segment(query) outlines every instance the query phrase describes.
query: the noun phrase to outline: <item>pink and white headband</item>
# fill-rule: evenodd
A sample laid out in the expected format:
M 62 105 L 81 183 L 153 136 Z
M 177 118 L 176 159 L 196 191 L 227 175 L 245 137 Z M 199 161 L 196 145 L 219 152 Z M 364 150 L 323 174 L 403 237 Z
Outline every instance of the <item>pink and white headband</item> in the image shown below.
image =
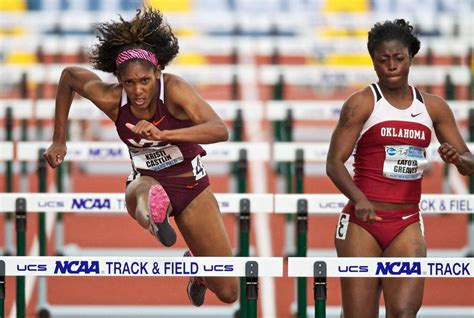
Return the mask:
M 131 49 L 125 50 L 118 54 L 118 55 L 115 62 L 117 67 L 123 63 L 129 60 L 134 59 L 142 59 L 146 60 L 150 62 L 154 65 L 158 65 L 158 61 L 156 56 L 154 53 L 144 49 L 136 48 L 135 49 Z

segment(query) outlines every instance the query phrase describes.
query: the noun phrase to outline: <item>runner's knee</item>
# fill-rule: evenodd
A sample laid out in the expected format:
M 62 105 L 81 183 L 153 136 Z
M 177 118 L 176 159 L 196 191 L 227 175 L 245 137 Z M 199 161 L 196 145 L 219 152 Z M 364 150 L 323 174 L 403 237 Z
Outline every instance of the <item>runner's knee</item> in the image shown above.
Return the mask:
M 222 301 L 226 303 L 234 303 L 238 298 L 239 294 L 239 290 L 238 279 L 229 279 L 226 283 L 215 286 L 214 291 L 217 297 Z
M 404 302 L 399 302 L 399 303 L 387 305 L 387 318 L 415 318 L 420 306 Z

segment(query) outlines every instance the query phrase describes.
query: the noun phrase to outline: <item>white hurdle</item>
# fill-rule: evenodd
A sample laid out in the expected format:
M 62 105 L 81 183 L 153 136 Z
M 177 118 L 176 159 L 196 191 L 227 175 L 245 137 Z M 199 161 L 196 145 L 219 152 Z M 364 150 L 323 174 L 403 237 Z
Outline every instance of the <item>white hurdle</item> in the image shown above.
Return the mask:
M 41 279 L 46 284 L 46 276 L 53 277 L 69 277 L 73 276 L 88 277 L 122 277 L 126 276 L 137 277 L 186 277 L 190 276 L 213 277 L 245 277 L 245 287 L 249 292 L 246 297 L 249 308 L 251 304 L 255 309 L 255 315 L 248 318 L 256 318 L 256 311 L 258 295 L 258 283 L 259 277 L 283 277 L 283 258 L 273 257 L 153 257 L 52 257 L 46 256 L 44 257 L 0 257 L 0 266 L 2 273 L 2 284 L 5 276 L 31 276 Z M 45 302 L 45 295 L 43 299 L 38 307 L 40 317 L 101 317 L 105 315 L 113 317 L 167 317 L 200 316 L 200 312 L 188 306 L 129 306 L 125 305 L 117 306 L 51 305 Z M 222 306 L 209 306 L 204 311 L 206 317 L 234 317 L 236 306 Z M 23 313 L 26 308 L 22 308 Z
M 279 194 L 275 196 L 275 213 L 297 213 L 297 204 L 299 200 L 306 200 L 308 204 L 308 213 L 313 214 L 327 214 L 340 213 L 342 208 L 344 207 L 348 200 L 344 195 L 338 194 Z M 469 214 L 474 213 L 474 194 L 463 195 L 452 194 L 448 195 L 440 194 L 423 194 L 419 206 L 421 211 L 424 215 L 431 214 L 455 214 L 462 213 Z
M 36 100 L 26 99 L 0 99 L 0 118 L 4 118 L 8 107 L 12 108 L 13 117 L 19 119 L 32 119 L 32 118 L 49 120 L 54 119 L 54 115 L 55 103 L 54 99 L 40 99 Z M 243 118 L 250 120 L 261 120 L 264 114 L 263 107 L 263 103 L 259 101 L 239 101 L 217 100 L 208 100 L 207 102 L 211 105 L 218 115 L 224 120 L 234 120 L 238 110 L 242 110 Z M 107 119 L 106 115 L 96 107 L 93 103 L 84 98 L 74 99 L 68 118 L 71 120 L 96 120 Z
M 15 211 L 17 215 L 17 223 L 21 218 L 26 226 L 27 212 L 45 212 L 49 213 L 66 212 L 76 213 L 80 212 L 89 214 L 100 213 L 126 213 L 124 193 L 0 193 L 0 212 L 8 212 Z M 121 257 L 122 261 L 115 261 L 112 266 L 111 259 L 103 261 L 97 256 L 111 254 L 109 249 L 81 249 L 82 253 L 89 256 L 82 258 L 78 256 L 62 258 L 67 261 L 58 264 L 56 260 L 54 265 L 47 265 L 48 258 L 32 258 L 32 263 L 25 263 L 20 266 L 24 274 L 43 276 L 54 276 L 58 274 L 90 274 L 93 268 L 96 275 L 111 276 L 121 275 L 130 276 L 130 270 L 116 273 L 109 270 L 112 268 L 131 268 L 129 262 L 145 255 L 149 255 L 150 264 L 158 264 L 158 268 L 163 268 L 164 272 L 153 272 L 153 268 L 145 267 L 143 275 L 159 276 L 159 275 L 170 276 L 177 273 L 166 272 L 167 265 L 173 268 L 173 264 L 161 264 L 158 260 L 167 261 L 165 257 L 158 257 L 160 253 L 159 249 L 150 250 L 146 253 L 142 250 L 135 249 L 128 258 Z M 50 306 L 47 301 L 46 286 L 47 282 L 44 278 L 40 278 L 39 285 L 39 307 L 43 312 L 47 312 L 53 316 L 69 316 L 79 312 L 84 316 L 98 317 L 102 312 L 112 316 L 118 316 L 126 312 L 140 313 L 140 316 L 178 317 L 183 314 L 183 306 L 151 306 L 144 310 L 142 315 L 142 308 L 137 306 L 100 306 L 88 308 L 85 312 L 77 306 Z M 273 213 L 273 194 L 231 194 L 225 193 L 216 195 L 221 211 L 227 213 L 243 212 L 244 206 L 247 213 Z M 191 274 L 199 276 L 240 276 L 244 273 L 248 276 L 248 267 L 243 268 L 241 262 L 247 258 L 219 258 L 209 258 L 210 262 L 218 262 L 217 272 L 208 275 L 204 268 L 216 268 L 203 261 L 208 266 Z M 235 306 L 213 306 L 205 312 L 208 317 L 232 317 L 236 310 Z M 262 264 L 264 270 L 269 277 L 277 277 L 282 275 L 282 260 L 269 258 L 268 263 Z M 189 258 L 178 258 L 179 266 L 187 266 L 181 261 L 192 262 Z M 182 255 L 182 251 L 176 251 L 167 250 L 167 255 Z M 126 249 L 117 250 L 118 255 L 125 254 Z M 40 243 L 47 239 L 40 236 Z M 135 268 L 141 268 L 139 264 L 134 263 Z M 97 264 L 89 260 L 96 259 Z M 182 276 L 190 275 L 183 272 Z M 54 269 L 53 273 L 47 269 Z
M 275 205 L 275 213 L 297 213 L 298 229 L 301 228 L 300 224 L 302 220 L 306 220 L 309 214 L 339 214 L 342 209 L 348 200 L 345 196 L 336 194 L 276 194 L 274 203 Z M 447 213 L 474 213 L 474 195 L 423 195 L 419 207 L 424 216 L 437 213 L 449 214 Z M 298 231 L 298 242 L 297 249 L 300 256 L 310 256 L 308 257 L 295 258 L 294 262 L 300 262 L 307 266 L 306 260 L 331 256 L 336 256 L 335 249 L 306 249 L 307 234 L 306 224 L 303 229 Z M 289 276 L 301 277 L 298 280 L 298 304 L 292 306 L 293 313 L 297 310 L 300 314 L 306 307 L 306 303 L 299 298 L 306 299 L 306 293 L 299 285 L 305 285 L 305 282 L 299 282 L 305 278 L 304 272 L 299 272 L 302 269 L 298 269 L 289 272 Z M 469 244 L 466 247 L 454 250 L 442 249 L 437 250 L 428 248 L 428 257 L 452 257 L 456 256 L 459 260 L 469 252 Z M 351 275 L 355 272 L 366 276 L 368 272 L 365 262 L 361 271 L 359 267 L 359 263 L 355 260 L 353 264 L 347 263 L 348 267 L 354 265 L 356 266 L 347 268 L 347 275 Z M 319 288 L 314 294 L 321 295 L 326 295 L 321 290 L 321 283 L 315 281 L 315 288 Z M 464 277 L 471 276 L 473 272 L 470 268 Z M 313 268 L 311 272 L 316 277 L 316 270 Z M 345 267 L 338 274 L 344 273 Z M 307 310 L 308 316 L 309 314 L 312 310 Z M 298 273 L 302 276 L 294 276 Z M 309 274 L 308 268 L 305 273 Z M 332 276 L 336 275 L 331 271 Z M 333 258 L 337 261 L 340 259 Z
M 358 257 L 330 257 L 326 258 L 310 257 L 288 257 L 288 277 L 315 277 L 319 270 L 325 269 L 325 277 L 414 277 L 463 278 L 474 278 L 474 259 L 470 258 L 394 258 L 383 257 L 379 258 L 372 257 L 368 258 Z M 320 264 L 325 264 L 325 266 L 320 266 Z
M 25 212 L 77 213 L 120 213 L 122 214 L 126 212 L 125 199 L 124 193 L 20 193 L 0 193 L 0 212 L 15 212 L 17 199 L 26 199 Z M 216 193 L 215 195 L 222 213 L 236 213 L 240 211 L 240 201 L 244 199 L 249 200 L 250 208 L 252 213 L 272 213 L 274 209 L 273 206 L 273 194 L 264 194 L 246 193 L 242 194 L 232 193 Z
M 354 66 L 336 67 L 329 65 L 277 65 L 263 65 L 260 69 L 258 81 L 269 86 L 277 83 L 280 75 L 284 75 L 285 83 L 295 85 L 306 85 L 328 87 L 363 85 L 377 80 L 376 75 L 371 66 Z M 208 84 L 226 85 L 231 84 L 236 79 L 241 83 L 251 80 L 251 72 L 255 71 L 255 67 L 250 65 L 242 65 L 237 66 L 230 64 L 209 65 L 190 65 L 170 66 L 169 71 L 185 78 L 193 85 Z M 443 85 L 448 74 L 455 85 L 468 85 L 470 81 L 470 68 L 466 65 L 443 66 L 423 65 L 413 65 L 411 71 L 411 80 L 414 85 Z M 33 64 L 27 66 L 6 64 L 0 70 L 0 78 L 6 79 L 10 82 L 19 82 L 25 73 L 29 80 L 39 83 L 45 82 L 57 85 L 62 71 L 68 64 L 53 64 L 49 65 Z M 115 76 L 104 72 L 95 71 L 104 81 L 115 81 Z M 89 64 L 79 64 L 79 66 L 92 70 Z
M 343 100 L 293 101 L 268 101 L 266 104 L 266 109 L 265 118 L 272 121 L 285 119 L 290 109 L 294 120 L 320 120 L 337 121 L 339 118 L 341 108 L 344 102 Z M 447 102 L 454 114 L 456 120 L 468 120 L 469 109 L 474 109 L 474 101 L 462 101 L 455 100 Z
M 298 213 L 298 203 L 302 200 L 307 203 L 307 213 L 312 215 L 327 214 L 339 214 L 349 199 L 340 194 L 276 194 L 274 203 L 275 207 L 275 213 Z M 452 194 L 448 195 L 440 194 L 427 194 L 422 195 L 419 207 L 423 217 L 444 214 L 474 214 L 474 194 Z M 470 241 L 463 248 L 452 249 L 445 248 L 439 249 L 432 249 L 428 248 L 428 256 L 433 257 L 462 257 L 472 252 L 470 249 Z M 308 256 L 313 256 L 324 257 L 336 255 L 334 249 L 308 249 Z M 468 231 L 472 230 L 468 226 Z
M 306 307 L 305 304 L 292 304 L 292 312 L 295 313 L 299 309 L 303 308 L 303 313 L 308 317 L 322 317 L 335 318 L 340 317 L 341 310 L 339 306 L 326 307 L 327 277 L 361 277 L 384 278 L 406 277 L 417 278 L 421 277 L 430 278 L 447 278 L 470 279 L 474 278 L 474 258 L 395 258 L 373 257 L 368 258 L 346 257 L 342 258 L 332 257 L 288 257 L 288 277 L 313 277 L 314 301 L 315 305 Z M 438 306 L 422 306 L 416 316 L 424 318 L 472 317 L 474 307 Z M 380 307 L 379 312 L 383 317 L 385 313 L 385 307 Z
M 0 212 L 14 212 L 17 200 L 22 199 L 26 200 L 25 212 L 69 213 L 83 213 L 88 215 L 96 213 L 105 214 L 122 214 L 126 213 L 125 197 L 124 193 L 0 193 Z M 248 200 L 249 206 L 250 213 L 273 213 L 273 194 L 258 194 L 246 193 L 242 194 L 232 193 L 216 193 L 215 195 L 222 213 L 239 213 L 241 210 L 241 204 L 242 200 Z M 167 249 L 166 251 L 161 249 L 113 248 L 80 248 L 74 245 L 64 245 L 64 242 L 56 240 L 56 251 L 62 252 L 63 255 L 135 255 L 151 255 L 155 256 L 163 254 L 174 256 L 182 255 L 184 251 L 180 249 Z M 55 235 L 63 237 L 63 233 L 61 231 Z
M 177 277 L 181 276 L 226 277 L 248 277 L 246 266 L 249 261 L 258 263 L 258 269 L 253 273 L 258 277 L 283 277 L 283 258 L 275 257 L 161 257 L 95 257 L 91 256 L 85 257 L 55 257 L 49 256 L 39 257 L 26 256 L 22 257 L 0 257 L 0 261 L 5 261 L 5 276 L 85 276 L 89 277 L 106 276 L 158 276 Z
M 120 142 L 93 142 L 71 141 L 67 143 L 68 151 L 64 161 L 73 161 L 84 162 L 93 161 L 97 162 L 101 161 L 122 162 L 130 162 L 130 159 L 127 146 Z M 241 151 L 245 151 L 248 160 L 257 161 L 268 161 L 271 159 L 270 144 L 266 142 L 225 142 L 223 143 L 202 145 L 208 155 L 202 158 L 205 163 L 223 163 L 238 162 Z M 50 142 L 42 142 L 32 141 L 30 142 L 16 142 L 16 160 L 25 161 L 38 161 L 37 155 L 40 149 L 48 149 Z
M 296 151 L 299 149 L 303 150 L 304 157 L 304 161 L 325 162 L 326 160 L 329 148 L 329 143 L 325 142 L 276 142 L 274 144 L 272 157 L 275 161 L 279 161 L 283 162 L 288 161 L 296 161 Z M 442 161 L 437 151 L 439 144 L 433 143 L 428 148 L 426 153 L 428 160 L 438 162 L 442 162 Z M 470 150 L 474 152 L 474 143 L 467 143 Z M 352 157 L 347 161 L 352 162 L 353 158 Z
M 12 160 L 14 157 L 14 143 L 12 142 L 0 142 L 0 161 Z
M 203 84 L 229 85 L 237 78 L 239 83 L 243 83 L 249 79 L 250 72 L 254 70 L 254 66 L 241 65 L 237 67 L 231 64 L 201 65 L 183 65 L 169 66 L 169 72 L 176 74 L 184 78 L 192 84 L 197 86 Z M 38 64 L 21 65 L 7 64 L 2 66 L 0 70 L 0 83 L 4 83 L 19 82 L 25 74 L 30 81 L 38 83 L 58 84 L 60 76 L 64 68 L 71 64 Z M 115 76 L 101 71 L 93 70 L 102 80 L 112 82 L 116 81 Z M 91 66 L 87 64 L 78 64 L 76 65 L 91 70 Z M 8 81 L 2 80 L 7 78 Z
M 272 85 L 278 82 L 280 75 L 283 75 L 285 84 L 300 85 L 309 85 L 315 87 L 349 87 L 355 85 L 365 85 L 369 83 L 377 81 L 377 77 L 371 66 L 349 66 L 341 67 L 313 65 L 262 65 L 259 80 L 262 84 Z M 410 74 L 413 85 L 443 85 L 448 74 L 456 85 L 468 85 L 470 81 L 470 71 L 468 66 L 441 66 L 413 65 Z
M 278 142 L 274 144 L 272 158 L 278 162 L 294 162 L 296 159 L 296 154 L 297 150 L 302 150 L 304 162 L 325 162 L 329 146 L 329 143 L 303 142 Z M 453 195 L 446 195 L 425 195 L 421 198 L 432 198 L 432 201 L 421 201 L 420 206 L 421 211 L 428 210 L 440 213 L 446 213 L 451 209 L 453 213 L 473 213 L 474 204 L 470 199 L 466 201 L 471 196 L 466 197 Z M 463 256 L 474 253 L 474 241 L 471 240 L 474 238 L 474 225 L 468 222 L 467 227 L 469 241 L 465 247 L 458 249 L 432 249 L 428 251 L 429 255 L 444 256 Z M 324 198 L 336 198 L 337 195 L 326 194 L 320 196 L 317 201 L 308 201 L 308 204 L 319 204 L 321 209 L 323 203 L 335 209 L 334 212 L 340 212 L 346 201 L 341 195 L 339 201 L 328 201 Z M 430 161 L 442 163 L 442 161 L 437 151 L 438 145 L 433 143 L 427 150 L 427 156 Z M 334 256 L 335 252 L 332 250 L 319 250 L 317 256 Z M 276 209 L 280 209 L 283 205 L 288 205 L 289 199 L 275 202 Z M 350 166 L 353 161 L 352 155 L 346 163 L 346 166 Z M 468 143 L 469 150 L 474 151 L 474 143 Z M 454 204 L 452 207 L 440 204 L 442 203 Z M 295 212 L 296 204 L 289 209 Z M 460 198 L 456 199 L 450 201 L 450 198 Z M 449 188 L 448 184 L 443 188 Z M 305 195 L 299 195 L 302 199 Z M 317 251 L 311 251 L 311 255 Z M 461 185 L 456 184 L 457 188 Z
M 129 162 L 130 160 L 127 147 L 123 143 L 117 142 L 68 142 L 68 151 L 65 161 L 89 162 Z M 207 145 L 203 146 L 209 155 L 203 158 L 203 162 L 222 163 L 237 162 L 240 158 L 241 152 L 244 151 L 247 156 L 247 160 L 260 161 L 266 161 L 270 160 L 270 147 L 268 143 L 225 142 L 217 144 Z M 140 250 L 134 249 L 119 250 L 111 249 L 79 249 L 73 245 L 69 246 L 64 246 L 63 239 L 63 226 L 59 222 L 55 228 L 56 234 L 56 248 L 63 255 L 112 255 L 139 255 L 156 255 L 156 248 L 152 251 L 145 249 Z M 39 159 L 33 154 L 37 154 L 41 149 L 45 149 L 49 146 L 49 142 L 16 142 L 16 160 L 25 161 L 36 161 Z M 231 198 L 232 194 L 226 194 L 222 196 L 230 199 L 223 201 L 221 207 L 223 212 L 235 209 L 231 212 L 238 212 L 236 200 Z M 256 199 L 253 199 L 251 209 L 253 210 L 258 208 Z M 182 255 L 183 251 L 179 250 L 174 250 L 171 255 Z M 55 206 L 54 200 L 50 200 L 48 204 Z M 45 203 L 42 208 L 46 208 Z M 56 209 L 56 213 L 61 211 Z M 166 255 L 170 255 L 169 250 Z M 103 202 L 99 200 L 94 202 Z

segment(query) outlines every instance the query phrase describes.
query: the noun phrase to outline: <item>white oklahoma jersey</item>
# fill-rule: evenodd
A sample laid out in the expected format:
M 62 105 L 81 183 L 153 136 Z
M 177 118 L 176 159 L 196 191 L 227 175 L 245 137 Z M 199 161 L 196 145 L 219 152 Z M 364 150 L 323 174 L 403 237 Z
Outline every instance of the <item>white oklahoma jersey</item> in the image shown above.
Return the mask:
M 375 104 L 372 113 L 364 124 L 356 145 L 354 157 L 354 182 L 369 200 L 385 202 L 406 203 L 418 203 L 421 195 L 421 181 L 424 170 L 428 163 L 426 156 L 426 149 L 430 143 L 433 124 L 425 106 L 422 96 L 416 88 L 412 87 L 414 97 L 411 105 L 405 109 L 399 109 L 391 105 L 384 97 L 377 83 L 372 83 L 370 87 L 374 95 Z

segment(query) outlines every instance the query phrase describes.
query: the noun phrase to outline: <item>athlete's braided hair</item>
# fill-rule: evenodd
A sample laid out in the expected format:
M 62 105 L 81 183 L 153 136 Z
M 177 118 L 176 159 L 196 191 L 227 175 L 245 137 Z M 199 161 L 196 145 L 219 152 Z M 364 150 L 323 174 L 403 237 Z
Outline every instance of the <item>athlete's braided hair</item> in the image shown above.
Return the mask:
M 135 48 L 141 48 L 152 52 L 156 55 L 160 68 L 164 69 L 167 64 L 176 56 L 179 50 L 178 41 L 172 31 L 170 26 L 164 21 L 160 11 L 149 8 L 139 9 L 134 17 L 131 21 L 125 21 L 120 14 L 119 21 L 113 21 L 98 24 L 97 28 L 99 43 L 93 47 L 89 56 L 92 66 L 97 69 L 103 71 L 113 73 L 117 72 L 116 58 L 120 52 L 126 49 Z M 126 62 L 120 65 L 121 66 L 127 63 Z M 147 63 L 149 61 L 142 60 Z
M 383 23 L 376 23 L 368 33 L 368 41 L 367 46 L 369 53 L 372 58 L 374 57 L 374 52 L 377 46 L 386 41 L 397 40 L 404 44 L 408 49 L 410 57 L 414 57 L 418 52 L 420 48 L 420 42 L 417 36 L 414 32 L 414 28 L 409 23 L 403 19 L 396 19 L 393 21 L 386 21 Z

